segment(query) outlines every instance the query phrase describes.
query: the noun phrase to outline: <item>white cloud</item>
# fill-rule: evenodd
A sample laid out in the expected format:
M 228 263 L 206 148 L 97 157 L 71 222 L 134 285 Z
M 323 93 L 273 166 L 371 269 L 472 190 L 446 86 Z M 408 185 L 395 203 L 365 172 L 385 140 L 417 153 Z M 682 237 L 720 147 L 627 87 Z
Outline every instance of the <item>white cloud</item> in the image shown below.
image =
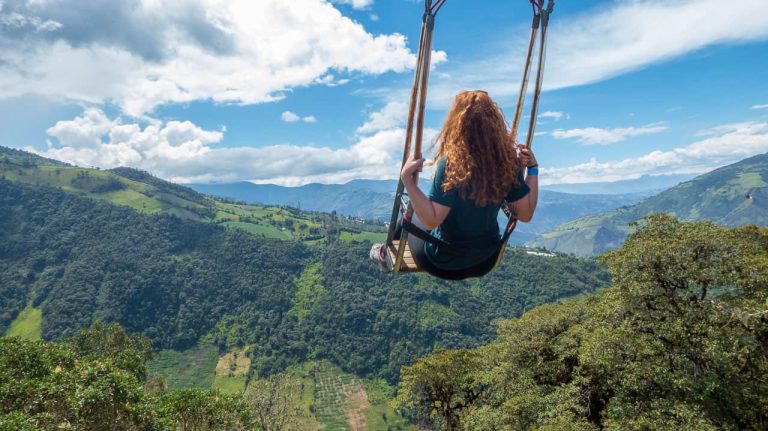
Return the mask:
M 764 109 L 768 109 L 768 104 L 760 104 L 758 105 L 754 105 L 750 108 L 753 110 Z
M 46 2 L 21 3 L 26 21 L 19 31 L 0 31 L 0 98 L 32 94 L 96 103 L 115 102 L 126 113 L 137 117 L 152 111 L 157 105 L 205 100 L 221 103 L 255 104 L 281 99 L 292 88 L 319 84 L 340 85 L 349 78 L 335 78 L 331 73 L 346 75 L 403 72 L 415 66 L 415 56 L 406 45 L 406 38 L 398 33 L 375 35 L 367 32 L 362 25 L 346 17 L 325 0 L 259 0 L 143 0 L 138 4 L 124 0 L 111 2 L 85 2 L 67 6 L 82 14 L 53 7 Z M 97 18 L 114 11 L 115 19 L 107 23 Z M 69 19 L 61 29 L 47 22 Z M 371 1 L 355 1 L 353 7 L 363 7 Z M 445 54 L 437 53 L 438 62 Z
M 550 118 L 557 122 L 564 118 L 569 120 L 570 116 L 570 115 L 566 113 L 557 111 L 546 111 L 541 113 L 537 116 L 540 118 Z
M 729 43 L 740 43 L 768 39 L 768 14 L 755 12 L 765 9 L 765 0 L 747 0 L 736 2 L 717 0 L 627 0 L 593 6 L 593 10 L 577 15 L 565 16 L 554 14 L 551 20 L 544 89 L 549 90 L 577 86 L 597 82 L 690 53 L 710 45 Z M 481 53 L 493 53 L 471 61 L 457 62 L 447 68 L 450 79 L 436 79 L 430 93 L 434 105 L 447 106 L 457 91 L 469 88 L 483 88 L 496 98 L 515 96 L 519 90 L 519 78 L 527 48 L 528 32 L 521 28 L 514 33 L 519 39 L 478 48 Z
M 746 0 L 738 2 L 725 2 L 721 0 L 681 0 L 672 2 L 665 0 L 619 2 L 601 12 L 559 24 L 553 19 L 551 39 L 552 44 L 548 61 L 548 88 L 558 88 L 595 82 L 694 51 L 713 44 L 743 42 L 768 38 L 768 15 L 754 12 L 765 7 L 764 0 Z
M 591 127 L 566 130 L 555 130 L 550 134 L 556 139 L 570 139 L 574 138 L 580 143 L 584 145 L 606 145 L 621 142 L 629 137 L 633 137 L 665 131 L 669 128 L 661 123 L 655 123 L 647 126 L 605 129 Z
M 284 111 L 281 115 L 281 117 L 282 121 L 287 122 L 298 122 L 301 118 L 296 113 L 289 111 Z
M 370 113 L 367 121 L 357 129 L 357 132 L 362 134 L 374 132 L 381 130 L 403 127 L 406 121 L 408 112 L 408 104 L 403 102 L 389 102 L 381 110 Z
M 654 151 L 639 157 L 603 162 L 593 159 L 588 162 L 569 167 L 543 169 L 542 174 L 542 184 L 579 183 L 601 181 L 614 181 L 639 178 L 643 175 L 678 174 L 689 173 L 704 173 L 724 165 L 732 163 L 751 156 L 768 152 L 768 123 L 748 122 L 720 126 L 711 130 L 718 130 L 716 135 L 694 142 L 687 146 L 667 151 Z
M 386 179 L 398 177 L 404 137 L 403 127 L 380 130 L 360 138 L 353 144 L 344 148 L 315 147 L 284 144 L 259 147 L 215 148 L 224 138 L 224 129 L 217 131 L 205 130 L 190 122 L 150 120 L 146 125 L 128 122 L 120 118 L 111 119 L 97 108 L 90 108 L 74 120 L 60 121 L 48 129 L 49 147 L 43 151 L 34 151 L 43 156 L 79 165 L 106 168 L 129 166 L 146 170 L 162 178 L 181 183 L 250 181 L 288 185 L 299 185 L 312 182 L 337 183 L 360 178 Z M 437 130 L 425 129 L 425 138 L 428 142 L 436 135 Z
M 363 9 L 367 8 L 373 4 L 373 0 L 330 0 L 334 3 L 345 4 L 353 5 L 351 6 L 355 9 Z
M 317 121 L 316 117 L 312 115 L 302 117 L 295 113 L 291 111 L 284 111 L 281 115 L 282 121 L 291 123 L 296 122 L 302 121 L 306 123 L 316 123 Z
M 739 130 L 747 129 L 755 123 L 752 122 L 742 122 L 738 123 L 732 123 L 718 126 L 707 129 L 703 129 L 696 132 L 694 135 L 700 137 L 721 135 L 733 132 Z

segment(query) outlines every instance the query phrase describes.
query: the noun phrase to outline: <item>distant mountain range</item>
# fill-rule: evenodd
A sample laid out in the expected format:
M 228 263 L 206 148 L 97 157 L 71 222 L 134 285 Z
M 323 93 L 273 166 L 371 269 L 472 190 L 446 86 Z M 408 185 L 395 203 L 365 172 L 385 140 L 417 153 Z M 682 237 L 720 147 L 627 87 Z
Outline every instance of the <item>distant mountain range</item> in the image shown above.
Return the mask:
M 615 194 L 638 193 L 655 193 L 660 192 L 697 176 L 693 174 L 674 174 L 672 175 L 645 175 L 636 179 L 611 182 L 595 182 L 576 184 L 561 184 L 542 186 L 542 189 L 567 193 L 578 194 Z
M 294 207 L 304 210 L 330 212 L 373 220 L 386 221 L 390 218 L 397 181 L 392 180 L 356 180 L 343 184 L 310 184 L 298 187 L 286 187 L 268 184 L 255 184 L 248 182 L 224 184 L 189 184 L 192 189 L 205 194 L 248 202 L 269 205 L 282 205 Z M 529 224 L 521 223 L 512 239 L 513 244 L 521 244 L 566 222 L 582 216 L 593 214 L 636 203 L 649 195 L 648 191 L 623 194 L 570 194 L 547 190 L 542 190 L 538 207 L 534 221 Z M 422 181 L 422 190 L 429 190 L 430 182 Z
M 219 184 L 187 184 L 191 188 L 204 194 L 232 199 L 245 202 L 287 206 L 312 211 L 336 212 L 340 214 L 363 218 L 384 220 L 389 218 L 393 202 L 392 197 L 398 184 L 393 181 L 355 180 L 344 184 L 310 184 L 298 187 L 287 187 L 269 184 L 256 184 L 248 182 L 243 182 Z
M 582 256 L 597 255 L 620 246 L 631 230 L 629 223 L 654 213 L 669 213 L 683 220 L 709 220 L 725 226 L 738 226 L 747 224 L 768 225 L 768 154 L 761 154 L 716 170 L 680 184 L 634 205 L 580 218 L 562 225 L 532 241 L 528 245 Z

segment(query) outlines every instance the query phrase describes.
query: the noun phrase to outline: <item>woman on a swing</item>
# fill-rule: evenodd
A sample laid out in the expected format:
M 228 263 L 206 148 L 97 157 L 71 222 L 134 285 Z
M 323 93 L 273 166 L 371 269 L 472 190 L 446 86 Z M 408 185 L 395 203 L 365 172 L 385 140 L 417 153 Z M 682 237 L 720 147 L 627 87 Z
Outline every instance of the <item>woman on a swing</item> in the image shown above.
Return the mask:
M 484 275 L 493 267 L 500 250 L 497 217 L 503 201 L 509 202 L 518 220 L 527 222 L 532 219 L 538 201 L 538 171 L 536 158 L 531 150 L 515 143 L 507 128 L 505 119 L 501 110 L 484 91 L 466 91 L 458 94 L 437 139 L 439 147 L 435 155 L 435 173 L 429 197 L 419 189 L 415 175 L 422 170 L 424 159 L 410 159 L 402 168 L 401 177 L 415 214 L 414 223 L 431 232 L 432 236 L 450 243 L 451 247 L 440 246 L 409 235 L 409 243 L 414 259 L 429 272 L 448 279 L 460 279 Z M 370 257 L 386 269 L 386 247 L 377 243 L 371 250 Z M 523 176 L 523 167 L 528 167 L 527 178 Z

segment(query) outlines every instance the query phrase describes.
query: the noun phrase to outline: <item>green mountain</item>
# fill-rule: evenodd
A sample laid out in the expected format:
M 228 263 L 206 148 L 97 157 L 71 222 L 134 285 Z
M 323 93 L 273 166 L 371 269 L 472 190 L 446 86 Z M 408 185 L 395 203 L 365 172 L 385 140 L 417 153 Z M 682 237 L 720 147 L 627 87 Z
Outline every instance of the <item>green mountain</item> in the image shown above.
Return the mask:
M 241 229 L 251 233 L 277 239 L 299 239 L 310 241 L 325 238 L 329 215 L 298 210 L 294 208 L 246 204 L 234 201 L 210 198 L 189 188 L 162 180 L 142 171 L 130 168 L 118 168 L 107 170 L 82 168 L 43 158 L 23 151 L 0 147 L 0 177 L 13 182 L 53 188 L 80 196 L 128 207 L 144 214 L 160 214 L 173 215 L 186 220 L 214 223 L 229 228 Z M 382 224 L 370 224 L 362 220 L 341 217 L 334 220 L 334 228 L 345 230 L 350 238 L 357 238 L 361 232 L 373 232 L 379 239 L 385 230 Z
M 739 226 L 749 224 L 763 226 L 768 225 L 768 154 L 763 154 L 723 167 L 680 184 L 634 205 L 595 215 L 584 217 L 564 224 L 532 241 L 526 245 L 582 256 L 596 255 L 619 247 L 630 232 L 635 229 L 629 224 L 655 213 L 667 213 L 683 220 L 708 220 L 724 226 Z

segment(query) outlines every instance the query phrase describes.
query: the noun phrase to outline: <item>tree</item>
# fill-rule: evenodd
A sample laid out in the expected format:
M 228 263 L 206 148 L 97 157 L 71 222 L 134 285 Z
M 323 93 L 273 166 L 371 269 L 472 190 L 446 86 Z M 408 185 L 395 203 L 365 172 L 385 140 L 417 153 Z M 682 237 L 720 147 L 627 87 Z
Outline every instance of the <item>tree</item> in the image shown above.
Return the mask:
M 417 418 L 428 421 L 441 429 L 454 430 L 460 429 L 460 418 L 462 411 L 474 403 L 483 393 L 484 385 L 475 377 L 481 360 L 477 351 L 469 350 L 438 350 L 432 355 L 418 360 L 415 364 L 403 368 L 400 389 L 395 402 Z
M 300 404 L 295 404 L 294 399 L 300 398 L 301 386 L 301 381 L 284 374 L 276 374 L 264 379 L 252 380 L 248 386 L 243 396 L 244 403 L 253 414 L 255 422 L 261 431 L 300 431 L 307 418 Z

